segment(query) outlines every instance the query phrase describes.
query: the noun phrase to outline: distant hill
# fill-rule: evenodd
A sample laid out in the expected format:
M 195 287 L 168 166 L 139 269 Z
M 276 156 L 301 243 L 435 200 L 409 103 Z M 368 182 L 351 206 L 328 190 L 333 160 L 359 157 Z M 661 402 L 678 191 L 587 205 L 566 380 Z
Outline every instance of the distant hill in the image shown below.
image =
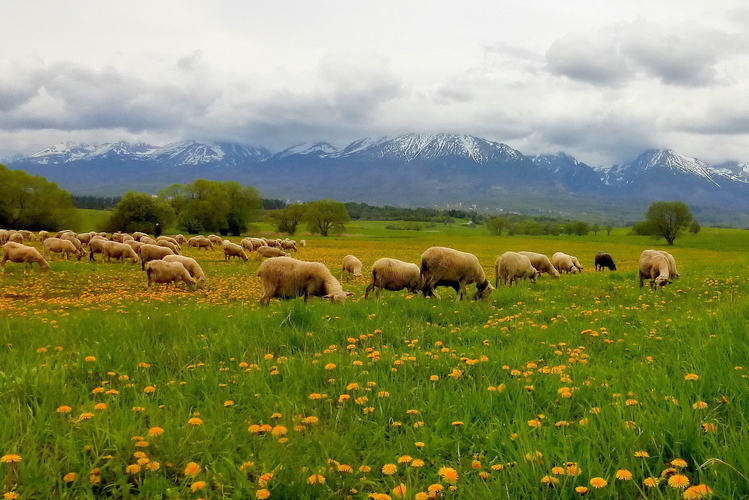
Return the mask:
M 732 221 L 740 225 L 749 220 L 749 165 L 735 161 L 713 166 L 670 150 L 647 150 L 627 164 L 597 170 L 564 153 L 550 155 L 528 156 L 504 144 L 462 134 L 408 134 L 400 136 L 357 140 L 340 150 L 324 142 L 296 145 L 273 155 L 266 148 L 224 143 L 177 142 L 161 147 L 120 142 L 103 144 L 59 144 L 24 158 L 13 158 L 8 166 L 44 176 L 77 195 L 117 196 L 128 190 L 154 192 L 173 183 L 186 183 L 198 178 L 235 181 L 256 186 L 265 197 L 298 200 L 329 198 L 382 205 L 419 206 L 474 206 L 478 209 L 536 212 L 622 222 L 641 219 L 645 207 L 654 200 L 685 200 L 700 215 L 703 223 Z

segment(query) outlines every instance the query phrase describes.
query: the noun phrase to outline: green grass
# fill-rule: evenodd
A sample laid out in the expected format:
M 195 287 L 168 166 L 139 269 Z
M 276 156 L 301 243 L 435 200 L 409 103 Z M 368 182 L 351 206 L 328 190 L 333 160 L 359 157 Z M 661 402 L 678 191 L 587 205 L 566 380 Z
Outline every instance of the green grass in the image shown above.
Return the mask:
M 384 222 L 355 222 L 340 237 L 299 236 L 310 242 L 298 257 L 325 262 L 337 274 L 342 256 L 354 252 L 369 266 L 377 256 L 392 256 L 414 261 L 430 244 L 452 246 L 477 253 L 488 272 L 496 256 L 507 250 L 563 251 L 579 256 L 587 272 L 499 289 L 487 303 L 455 302 L 453 291 L 444 291 L 442 301 L 384 291 L 379 302 L 362 298 L 367 279 L 343 285 L 357 294 L 342 308 L 321 300 L 277 302 L 260 309 L 256 262 L 224 262 L 218 252 L 188 253 L 199 260 L 210 280 L 204 292 L 147 290 L 140 266 L 79 262 L 52 262 L 52 273 L 23 276 L 22 268 L 9 263 L 0 288 L 0 332 L 5 347 L 0 354 L 1 455 L 20 454 L 22 462 L 1 464 L 5 491 L 17 491 L 22 498 L 250 498 L 266 487 L 273 498 L 368 498 L 372 493 L 394 495 L 393 488 L 404 483 L 408 499 L 438 482 L 445 487 L 444 498 L 573 498 L 577 486 L 588 486 L 593 498 L 681 498 L 681 491 L 662 483 L 654 489 L 643 485 L 644 478 L 660 475 L 676 457 L 688 462 L 683 472 L 693 484 L 706 483 L 719 499 L 749 496 L 749 458 L 742 444 L 749 440 L 748 328 L 747 231 L 704 229 L 699 235 L 682 237 L 672 249 L 683 277 L 658 293 L 636 287 L 637 257 L 643 248 L 667 248 L 651 239 L 627 236 L 624 230 L 585 237 L 489 237 L 480 230 L 457 224 L 433 228 L 438 232 L 387 230 Z M 621 271 L 592 273 L 593 255 L 600 249 L 612 253 Z M 437 475 L 441 467 L 453 467 L 459 474 L 455 492 Z M 139 451 L 146 456 L 140 473 L 125 473 Z M 589 486 L 593 477 L 605 478 L 609 484 L 598 491 Z M 184 474 L 189 461 L 202 468 L 195 478 Z M 580 467 L 580 475 L 560 474 L 571 462 Z M 398 460 L 405 455 L 424 461 L 421 468 Z M 633 481 L 616 480 L 618 469 L 630 470 Z M 311 474 L 323 474 L 325 484 L 309 484 Z M 380 472 L 384 464 L 398 465 L 393 476 Z M 540 482 L 546 475 L 560 480 L 553 488 Z M 164 428 L 161 436 L 149 436 L 149 428 Z M 205 481 L 205 488 L 190 491 L 196 481 Z M 256 431 L 264 423 L 277 433 Z M 56 411 L 63 404 L 72 408 L 68 414 Z M 78 474 L 72 482 L 62 480 L 67 473 Z M 274 473 L 266 485 L 260 478 L 265 473 Z M 650 458 L 634 457 L 642 449 Z

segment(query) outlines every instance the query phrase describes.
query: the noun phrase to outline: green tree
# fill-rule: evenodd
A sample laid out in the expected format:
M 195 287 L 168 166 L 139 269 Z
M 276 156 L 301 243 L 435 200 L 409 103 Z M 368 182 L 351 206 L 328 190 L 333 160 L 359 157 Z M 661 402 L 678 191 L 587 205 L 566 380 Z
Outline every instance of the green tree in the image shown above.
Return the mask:
M 486 226 L 489 233 L 493 235 L 501 236 L 504 230 L 508 228 L 509 222 L 506 217 L 492 217 L 486 221 Z
M 689 231 L 690 233 L 695 235 L 699 233 L 701 229 L 701 227 L 698 221 L 694 220 L 690 225 L 689 227 Z
M 173 224 L 176 218 L 173 208 L 164 200 L 145 193 L 139 193 L 128 191 L 114 208 L 111 215 L 104 225 L 103 230 L 110 232 L 120 231 L 125 232 L 133 232 L 138 231 L 153 234 L 157 223 L 163 228 Z
M 654 235 L 666 239 L 668 245 L 672 245 L 677 236 L 684 230 L 689 227 L 693 220 L 693 216 L 689 208 L 685 203 L 678 201 L 658 201 L 651 204 L 646 213 L 646 220 L 651 227 Z
M 44 177 L 31 175 L 20 170 L 10 170 L 0 164 L 0 227 L 6 227 L 15 229 L 44 230 L 77 229 L 80 223 L 80 214 L 73 204 L 72 197 L 68 192 L 59 188 L 56 183 L 49 182 Z
M 331 232 L 345 230 L 345 224 L 350 221 L 350 218 L 345 204 L 331 199 L 325 199 L 312 202 L 306 204 L 307 209 L 305 217 L 309 231 L 314 234 L 320 234 L 327 237 Z
M 306 205 L 297 203 L 289 205 L 287 207 L 270 212 L 268 218 L 278 231 L 284 233 L 291 235 L 295 234 L 299 225 L 304 221 L 307 209 Z

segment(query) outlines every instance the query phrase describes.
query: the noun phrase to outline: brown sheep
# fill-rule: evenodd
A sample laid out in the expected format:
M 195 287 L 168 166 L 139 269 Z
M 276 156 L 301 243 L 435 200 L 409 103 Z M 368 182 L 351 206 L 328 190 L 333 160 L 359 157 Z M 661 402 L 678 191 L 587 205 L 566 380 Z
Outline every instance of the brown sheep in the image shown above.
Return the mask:
M 531 265 L 539 271 L 539 273 L 546 273 L 555 278 L 559 278 L 560 275 L 547 256 L 539 253 L 527 251 L 521 251 L 520 254 L 528 257 L 531 261 Z
M 3 245 L 3 257 L 0 263 L 0 269 L 5 273 L 5 265 L 8 260 L 17 263 L 25 263 L 24 275 L 31 269 L 33 262 L 38 264 L 41 272 L 45 272 L 49 270 L 49 264 L 35 248 L 18 243 L 12 242 L 8 242 Z
M 341 276 L 341 281 L 346 273 L 346 281 L 350 281 L 351 277 L 358 278 L 362 276 L 362 269 L 363 265 L 361 261 L 353 255 L 348 254 L 344 257 L 342 265 Z
M 222 244 L 223 248 L 224 256 L 225 260 L 228 260 L 232 257 L 236 257 L 243 260 L 243 261 L 247 261 L 248 259 L 247 255 L 244 250 L 240 245 L 233 243 L 228 240 L 223 240 Z
M 418 265 L 391 258 L 380 258 L 374 262 L 372 269 L 372 283 L 366 288 L 364 298 L 367 299 L 369 294 L 372 290 L 376 290 L 375 295 L 378 300 L 380 296 L 380 292 L 384 289 L 391 291 L 398 291 L 405 288 L 411 293 L 416 293 L 419 291 L 420 277 L 420 270 Z
M 573 260 L 571 256 L 561 252 L 556 252 L 552 257 L 552 263 L 558 272 L 562 272 L 574 274 L 578 273 L 579 271 Z
M 141 259 L 142 269 L 145 270 L 145 266 L 148 262 L 162 259 L 165 255 L 174 255 L 171 249 L 162 246 L 150 244 L 145 244 L 141 246 L 139 253 Z
M 477 290 L 474 296 L 474 300 L 483 300 L 489 297 L 494 288 L 486 278 L 483 269 L 475 255 L 450 248 L 434 246 L 428 249 L 421 255 L 420 278 L 420 286 L 425 297 L 434 296 L 439 297 L 435 290 L 435 286 L 450 286 L 456 290 L 458 302 L 466 296 L 466 286 L 472 283 L 476 283 Z
M 651 279 L 650 285 L 653 290 L 657 290 L 667 285 L 672 283 L 675 278 L 679 276 L 676 270 L 675 260 L 668 252 L 655 250 L 644 250 L 641 254 L 639 261 L 639 288 L 643 287 L 645 279 Z
M 192 277 L 184 266 L 179 262 L 166 262 L 162 260 L 149 261 L 145 269 L 148 278 L 147 287 L 150 287 L 152 283 L 165 283 L 168 290 L 170 283 L 175 285 L 180 281 L 187 283 L 190 290 L 196 290 L 196 280 Z
M 188 271 L 191 277 L 195 278 L 197 282 L 197 288 L 202 288 L 205 286 L 206 278 L 205 274 L 200 266 L 195 259 L 182 255 L 167 255 L 162 260 L 166 262 L 180 262 Z
M 267 305 L 272 298 L 278 298 L 284 300 L 303 296 L 306 303 L 312 295 L 329 299 L 333 302 L 342 303 L 353 293 L 343 291 L 340 283 L 323 263 L 301 261 L 288 257 L 278 257 L 263 261 L 258 270 L 258 275 L 261 279 L 263 290 L 263 295 L 260 300 L 260 305 Z
M 123 261 L 129 258 L 133 264 L 137 263 L 139 259 L 137 254 L 132 246 L 127 243 L 121 243 L 114 241 L 108 241 L 102 244 L 102 261 L 111 262 L 111 258 L 115 258 L 115 260 Z M 133 240 L 134 243 L 140 243 Z
M 532 283 L 536 283 L 536 279 L 540 273 L 532 264 L 528 256 L 515 252 L 507 251 L 495 260 L 495 271 L 496 275 L 495 282 L 495 286 L 499 286 L 499 279 L 503 280 L 505 286 L 512 286 L 516 281 L 528 278 Z
M 69 260 L 71 254 L 75 255 L 79 261 L 86 253 L 81 249 L 76 248 L 73 242 L 67 239 L 57 238 L 47 238 L 43 243 L 44 251 L 44 255 L 46 258 L 50 258 L 51 253 L 61 253 L 64 259 Z

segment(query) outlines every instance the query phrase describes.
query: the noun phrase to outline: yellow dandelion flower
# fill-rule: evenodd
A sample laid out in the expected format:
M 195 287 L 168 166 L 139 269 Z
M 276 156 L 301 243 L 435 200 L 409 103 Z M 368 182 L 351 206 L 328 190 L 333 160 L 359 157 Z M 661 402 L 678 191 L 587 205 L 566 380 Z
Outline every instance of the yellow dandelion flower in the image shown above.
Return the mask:
M 608 483 L 606 480 L 600 477 L 595 477 L 590 480 L 590 485 L 595 488 L 598 489 L 605 487 Z
M 125 471 L 128 475 L 129 474 L 133 475 L 139 473 L 141 469 L 141 466 L 137 464 L 130 464 L 126 466 Z
M 555 466 L 557 467 L 552 467 L 551 472 L 555 475 L 563 475 L 566 473 L 566 469 L 563 467 Z
M 398 458 L 398 463 L 408 463 L 412 461 L 413 460 L 411 456 L 406 454 L 407 455 L 403 455 Z
M 397 498 L 405 498 L 407 490 L 407 488 L 405 484 L 401 483 L 392 490 L 393 496 Z
M 688 464 L 687 464 L 686 460 L 680 458 L 676 458 L 670 462 L 672 466 L 679 468 L 683 468 L 687 467 Z
M 60 405 L 56 410 L 56 412 L 61 413 L 68 413 L 72 411 L 72 409 L 70 406 L 64 405 Z
M 574 491 L 581 495 L 584 495 L 588 493 L 588 488 L 584 486 L 577 486 Z
M 164 429 L 156 426 L 149 429 L 148 434 L 151 437 L 159 436 L 163 434 L 164 433 Z
M 429 493 L 421 491 L 422 492 L 417 492 L 414 497 L 415 500 L 428 500 L 430 497 Z
M 699 410 L 704 409 L 708 407 L 708 405 L 706 402 L 702 401 L 696 401 L 692 406 L 693 409 L 697 409 Z
M 261 490 L 256 491 L 255 498 L 259 500 L 264 500 L 269 499 L 271 495 L 269 490 L 265 489 L 259 489 Z
M 381 472 L 386 475 L 392 475 L 396 473 L 397 471 L 397 467 L 395 464 L 389 463 L 384 465 L 381 469 Z
M 658 486 L 660 482 L 660 478 L 650 476 L 644 480 L 643 481 L 643 485 L 650 488 L 656 487 Z
M 334 370 L 336 367 L 337 366 L 333 363 L 327 363 L 324 368 L 327 370 Z
M 687 381 L 695 381 L 699 379 L 699 376 L 696 374 L 691 373 L 686 375 L 685 375 L 684 379 Z
M 91 363 L 96 361 L 96 357 L 94 356 L 87 356 L 83 359 L 87 362 Z
M 712 494 L 712 489 L 703 483 L 698 485 L 692 486 L 685 490 L 682 496 L 685 500 L 695 500 L 704 498 Z
M 713 433 L 717 432 L 717 424 L 713 423 L 702 423 L 701 426 L 702 430 L 707 433 Z
M 189 462 L 185 467 L 183 474 L 188 477 L 194 477 L 201 472 L 201 467 L 195 462 Z
M 94 414 L 90 412 L 85 412 L 78 416 L 78 418 L 81 420 L 86 420 L 90 419 L 94 417 Z
M 5 463 L 16 463 L 22 461 L 22 459 L 21 455 L 15 454 L 7 454 L 1 457 L 0 458 L 0 462 Z
M 94 410 L 103 410 L 107 408 L 107 404 L 105 403 L 98 403 L 94 405 Z
M 205 481 L 197 481 L 193 483 L 192 483 L 190 487 L 191 492 L 195 492 L 204 488 L 208 485 Z
M 204 423 L 203 420 L 197 417 L 193 417 L 189 419 L 187 423 L 190 425 L 194 426 L 198 426 L 203 424 Z
M 420 468 L 424 466 L 425 464 L 424 460 L 419 459 L 415 459 L 411 461 L 410 466 L 414 468 Z
M 542 484 L 546 484 L 552 486 L 558 484 L 559 484 L 559 479 L 553 476 L 548 475 L 543 477 L 542 477 L 540 481 Z
M 541 421 L 537 419 L 531 419 L 533 420 L 529 420 L 527 423 L 529 427 L 534 428 L 541 427 L 542 425 Z
M 153 386 L 146 386 L 143 391 L 144 393 L 149 394 L 153 394 L 156 390 L 157 389 Z
M 680 474 L 672 474 L 668 479 L 668 485 L 672 487 L 681 489 L 685 488 L 690 485 L 690 481 L 687 476 Z
M 10 492 L 5 492 L 3 495 L 3 499 L 6 500 L 13 500 L 18 498 L 18 494 L 12 491 L 8 491 Z
M 438 470 L 438 474 L 442 479 L 444 481 L 449 483 L 453 483 L 453 484 L 457 482 L 459 478 L 458 472 L 454 468 L 448 467 L 443 467 Z
M 444 486 L 438 483 L 435 483 L 430 485 L 427 489 L 430 495 L 435 495 L 435 496 L 443 491 L 444 491 Z
M 633 475 L 632 475 L 631 471 L 630 471 L 626 469 L 618 469 L 615 475 L 616 479 L 625 481 L 632 480 Z
M 464 424 L 464 422 L 460 421 L 454 421 L 453 420 L 452 425 L 457 427 L 459 426 L 463 426 Z
M 648 452 L 643 450 L 639 450 L 634 453 L 634 456 L 640 458 L 649 458 L 650 456 Z
M 73 472 L 72 472 L 65 474 L 63 477 L 63 481 L 68 482 L 68 483 L 72 482 L 76 479 L 77 475 L 77 473 Z
M 313 474 L 308 477 L 307 482 L 312 485 L 319 484 L 324 484 L 326 480 L 326 479 L 323 475 L 319 474 Z

